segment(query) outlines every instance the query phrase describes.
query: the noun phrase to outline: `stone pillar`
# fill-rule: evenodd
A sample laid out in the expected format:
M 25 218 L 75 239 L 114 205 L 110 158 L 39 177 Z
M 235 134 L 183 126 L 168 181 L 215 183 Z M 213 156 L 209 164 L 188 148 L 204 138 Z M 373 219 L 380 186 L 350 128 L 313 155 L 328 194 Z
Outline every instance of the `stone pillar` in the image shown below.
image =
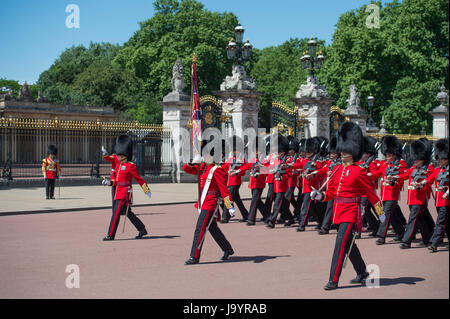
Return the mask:
M 170 132 L 178 132 L 182 129 L 187 129 L 187 125 L 191 115 L 191 103 L 190 96 L 182 91 L 186 87 L 184 80 L 184 71 L 180 60 L 177 60 L 173 68 L 172 88 L 172 92 L 165 96 L 161 104 L 163 108 L 163 124 L 166 135 Z M 172 176 L 172 181 L 177 183 L 181 182 L 181 177 L 184 173 L 182 170 L 182 164 L 180 160 L 174 153 L 174 145 L 181 145 L 180 143 L 179 136 L 171 134 L 171 138 L 163 138 L 162 153 L 161 151 L 162 174 L 168 174 Z
M 433 136 L 439 138 L 448 138 L 449 134 L 448 132 L 449 126 L 448 128 L 449 115 L 448 106 L 445 105 L 448 100 L 448 95 L 445 91 L 445 87 L 443 84 L 441 87 L 441 92 L 438 92 L 437 99 L 440 103 L 440 105 L 432 110 L 431 113 L 433 117 Z
M 347 108 L 343 114 L 350 119 L 350 121 L 354 122 L 361 127 L 363 133 L 365 133 L 367 129 L 366 127 L 366 123 L 368 116 L 365 111 L 361 108 L 360 103 L 360 99 L 358 91 L 356 85 L 352 84 L 350 87 L 350 96 L 348 100 Z
M 254 128 L 256 131 L 258 127 L 259 97 L 264 93 L 257 91 L 257 86 L 254 80 L 247 76 L 243 66 L 236 64 L 233 67 L 231 76 L 227 76 L 220 86 L 220 91 L 214 91 L 213 93 L 222 99 L 222 107 L 223 111 L 230 113 L 232 117 L 231 119 L 232 127 L 238 135 L 241 135 L 244 130 L 248 128 Z
M 302 115 L 306 115 L 305 119 L 309 122 L 305 126 L 305 132 L 306 138 L 310 137 L 321 136 L 329 138 L 329 118 L 331 106 L 334 100 L 330 98 L 326 89 L 325 86 L 319 84 L 318 79 L 313 75 L 309 75 L 307 79 L 307 84 L 302 84 L 296 94 L 296 98 L 291 99 L 298 108 L 298 118 Z

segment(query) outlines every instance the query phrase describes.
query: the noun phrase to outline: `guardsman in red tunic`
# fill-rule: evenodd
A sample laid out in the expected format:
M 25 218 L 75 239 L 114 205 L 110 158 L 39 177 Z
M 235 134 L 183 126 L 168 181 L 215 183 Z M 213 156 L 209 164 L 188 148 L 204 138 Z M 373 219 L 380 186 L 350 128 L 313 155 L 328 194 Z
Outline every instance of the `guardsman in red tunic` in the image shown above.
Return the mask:
M 273 191 L 274 185 L 274 176 L 273 172 L 275 168 L 275 160 L 277 156 L 276 150 L 272 150 L 272 146 L 270 144 L 270 134 L 266 138 L 266 151 L 268 154 L 266 158 L 261 162 L 266 168 L 267 172 L 266 179 L 266 183 L 268 186 L 267 196 L 265 202 L 266 209 L 269 213 L 272 209 L 272 206 L 275 195 Z
M 200 164 L 195 164 L 189 163 L 184 165 L 183 169 L 187 174 L 198 175 L 200 169 L 200 204 L 198 200 L 194 207 L 198 210 L 199 214 L 194 234 L 193 242 L 189 259 L 185 263 L 185 265 L 198 264 L 200 259 L 203 242 L 207 231 L 209 231 L 214 239 L 222 250 L 224 254 L 221 260 L 227 260 L 234 252 L 231 245 L 217 225 L 217 221 L 220 220 L 220 214 L 218 208 L 219 203 L 222 199 L 230 214 L 234 215 L 235 210 L 231 196 L 227 187 L 227 172 L 220 166 L 214 164 L 214 149 L 208 154 L 203 154 L 204 161 Z M 204 148 L 207 144 L 207 141 L 202 141 L 202 154 Z
M 445 232 L 450 239 L 448 223 L 449 207 L 449 143 L 448 139 L 439 139 L 435 145 L 435 157 L 439 162 L 439 167 L 435 168 L 432 173 L 428 176 L 426 180 L 421 182 L 422 185 L 427 184 L 431 189 L 431 185 L 435 182 L 435 203 L 437 214 L 436 225 L 430 241 L 430 246 L 427 248 L 432 252 L 436 252 Z
M 431 160 L 432 146 L 428 140 L 416 140 L 411 145 L 410 152 L 411 158 L 414 162 L 414 165 L 397 178 L 401 182 L 409 178 L 408 185 L 408 195 L 407 204 L 410 208 L 410 214 L 405 233 L 399 248 L 406 249 L 410 247 L 417 228 L 420 230 L 424 244 L 428 245 L 433 229 L 428 226 L 424 219 L 424 213 L 427 202 L 427 187 L 421 187 L 424 185 L 416 185 L 427 179 L 426 178 L 432 173 L 428 168 Z
M 245 174 L 246 170 L 250 170 L 250 178 L 248 186 L 251 190 L 252 196 L 252 200 L 250 206 L 248 219 L 246 224 L 249 226 L 255 225 L 256 219 L 256 214 L 257 208 L 262 215 L 264 221 L 269 215 L 269 213 L 266 209 L 266 207 L 260 198 L 265 187 L 266 174 L 260 169 L 264 166 L 261 162 L 261 153 L 258 149 L 258 138 L 256 138 L 256 152 L 255 156 L 247 164 L 243 166 L 239 169 L 239 173 L 243 172 Z
M 314 200 L 319 200 L 328 201 L 334 198 L 333 213 L 333 224 L 338 224 L 338 231 L 332 259 L 329 281 L 323 289 L 328 290 L 337 289 L 344 260 L 347 254 L 357 274 L 356 278 L 351 281 L 351 283 L 360 283 L 370 275 L 366 270 L 366 265 L 354 240 L 356 233 L 352 237 L 352 232 L 355 227 L 357 232 L 362 228 L 362 220 L 360 208 L 361 195 L 366 195 L 380 216 L 383 216 L 381 202 L 375 192 L 372 184 L 365 170 L 354 163 L 360 159 L 363 153 L 363 137 L 361 129 L 358 125 L 352 122 L 344 122 L 338 133 L 337 151 L 340 153 L 343 164 L 336 167 L 335 172 L 331 177 L 326 191 L 313 190 L 310 197 Z
M 222 167 L 228 174 L 228 179 L 227 186 L 232 197 L 242 216 L 242 218 L 238 221 L 243 222 L 247 221 L 249 214 L 240 197 L 239 190 L 242 184 L 242 177 L 246 173 L 239 169 L 247 163 L 241 153 L 243 150 L 243 146 L 242 139 L 237 136 L 233 136 L 230 140 L 230 145 L 232 142 L 232 155 L 225 163 Z M 230 216 L 225 209 L 224 217 L 222 222 L 228 222 Z
M 315 201 L 311 201 L 310 195 L 313 189 L 319 189 L 326 175 L 321 169 L 323 166 L 319 160 L 320 144 L 320 139 L 316 137 L 307 139 L 305 144 L 306 158 L 292 166 L 293 169 L 302 169 L 302 192 L 303 200 L 299 224 L 297 231 L 305 231 L 305 227 L 311 212 L 318 209 L 318 205 Z M 317 216 L 315 211 L 312 213 Z
M 330 159 L 322 169 L 326 171 L 325 172 L 328 179 L 333 172 L 333 171 L 337 166 L 342 164 L 340 157 L 340 155 L 336 150 L 337 143 L 337 139 L 334 135 L 330 140 L 330 142 L 328 146 L 328 150 Z M 328 234 L 331 227 L 332 214 L 334 202 L 334 199 L 330 199 L 327 203 L 325 214 L 320 228 L 317 233 L 320 235 Z
M 103 240 L 105 241 L 114 240 L 120 219 L 120 215 L 126 215 L 139 232 L 135 239 L 139 239 L 148 234 L 144 224 L 142 222 L 131 210 L 132 198 L 132 181 L 133 179 L 137 181 L 146 195 L 151 199 L 151 192 L 145 180 L 140 177 L 135 164 L 129 161 L 132 157 L 132 139 L 127 135 L 121 135 L 117 137 L 115 149 L 118 162 L 118 166 L 116 168 L 116 192 L 114 198 L 113 212 L 107 235 Z
M 378 149 L 379 144 L 376 139 L 370 136 L 364 136 L 364 153 L 361 159 L 356 164 L 365 169 L 367 173 L 371 173 L 377 171 L 380 166 L 379 162 L 376 160 Z M 378 218 L 373 215 L 372 211 L 372 207 L 368 200 L 367 196 L 362 196 L 361 203 L 361 209 L 363 213 L 363 222 L 366 221 L 368 225 L 368 229 L 371 233 L 372 237 L 375 237 L 379 227 L 379 223 Z M 373 183 L 375 190 L 377 186 L 377 181 L 373 180 Z M 360 237 L 361 233 L 357 236 Z
M 289 187 L 285 194 L 285 198 L 287 203 L 287 208 L 289 208 L 289 202 L 294 208 L 294 221 L 297 215 L 297 221 L 300 214 L 301 207 L 298 202 L 298 201 L 295 197 L 295 189 L 299 187 L 299 181 L 301 174 L 301 170 L 296 169 L 292 169 L 292 174 L 289 181 Z M 288 136 L 289 142 L 289 151 L 288 155 L 289 157 L 287 161 L 288 167 L 292 167 L 296 163 L 300 157 L 300 146 L 298 140 L 292 136 Z M 297 196 L 301 196 L 301 191 Z M 287 222 L 292 223 L 293 221 Z
M 59 163 L 56 159 L 57 152 L 58 150 L 57 146 L 53 145 L 48 145 L 48 157 L 42 160 L 42 171 L 44 179 L 46 183 L 46 199 L 54 199 L 55 180 L 61 176 L 61 168 Z
M 292 172 L 291 174 L 292 169 L 287 166 L 288 139 L 278 133 L 277 138 L 277 152 L 278 156 L 274 162 L 276 168 L 274 172 L 274 192 L 275 196 L 272 214 L 269 216 L 266 227 L 274 228 L 279 213 L 281 212 L 282 219 L 287 221 L 285 226 L 290 226 L 293 222 L 293 216 L 289 210 L 289 206 L 285 198 L 285 193 L 289 187 L 289 182 Z
M 381 164 L 377 171 L 368 173 L 372 180 L 374 181 L 381 177 L 381 189 L 380 196 L 383 203 L 383 207 L 386 218 L 384 222 L 380 224 L 377 233 L 378 238 L 376 242 L 377 245 L 385 244 L 385 240 L 389 226 L 391 223 L 399 241 L 404 236 L 405 229 L 401 221 L 401 211 L 399 208 L 398 202 L 403 183 L 397 180 L 397 176 L 402 175 L 407 167 L 406 162 L 401 160 L 402 148 L 400 141 L 394 135 L 385 135 L 381 141 L 381 152 L 386 157 L 386 161 Z

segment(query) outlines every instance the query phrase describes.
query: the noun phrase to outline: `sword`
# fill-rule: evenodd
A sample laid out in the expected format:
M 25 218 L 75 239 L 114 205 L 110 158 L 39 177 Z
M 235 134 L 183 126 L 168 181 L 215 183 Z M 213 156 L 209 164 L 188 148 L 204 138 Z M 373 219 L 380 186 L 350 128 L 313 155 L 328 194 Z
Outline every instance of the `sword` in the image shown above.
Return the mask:
M 125 229 L 125 227 L 126 221 L 130 206 L 131 206 L 131 189 L 129 189 L 128 203 L 126 212 L 123 225 L 122 233 L 124 233 Z
M 210 220 L 205 230 L 204 235 L 201 240 L 197 247 L 197 250 L 200 250 L 201 248 L 203 243 L 206 236 L 207 231 L 208 231 L 210 226 L 212 222 L 216 217 L 219 206 L 219 201 L 218 201 L 213 215 Z
M 347 254 L 346 253 L 345 259 L 343 263 L 343 268 L 347 267 L 346 266 L 346 264 L 352 249 L 354 243 L 357 235 L 357 234 L 356 230 L 353 234 L 353 236 L 351 244 Z

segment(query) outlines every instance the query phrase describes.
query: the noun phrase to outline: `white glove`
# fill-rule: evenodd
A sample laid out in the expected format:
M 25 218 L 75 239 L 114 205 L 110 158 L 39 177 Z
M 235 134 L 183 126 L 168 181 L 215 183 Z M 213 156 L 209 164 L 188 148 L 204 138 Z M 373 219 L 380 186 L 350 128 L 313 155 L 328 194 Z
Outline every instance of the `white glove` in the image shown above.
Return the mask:
M 379 215 L 379 219 L 381 223 L 384 223 L 386 219 L 386 218 L 385 214 L 381 214 L 383 215 Z
M 101 150 L 104 157 L 107 153 L 107 152 L 104 146 L 102 144 L 102 149 Z
M 111 181 L 106 179 L 105 178 L 102 182 L 103 185 L 106 186 L 110 186 L 111 185 Z
M 145 194 L 149 197 L 147 198 L 151 198 L 151 194 L 152 195 L 150 190 Z
M 202 161 L 202 157 L 198 154 L 197 154 L 192 161 L 193 164 L 200 164 Z
M 316 200 L 320 201 L 323 200 L 324 196 L 320 191 L 314 190 L 311 193 L 311 198 L 312 200 Z
M 231 217 L 234 217 L 235 215 L 236 209 L 233 207 L 231 207 L 228 211 Z

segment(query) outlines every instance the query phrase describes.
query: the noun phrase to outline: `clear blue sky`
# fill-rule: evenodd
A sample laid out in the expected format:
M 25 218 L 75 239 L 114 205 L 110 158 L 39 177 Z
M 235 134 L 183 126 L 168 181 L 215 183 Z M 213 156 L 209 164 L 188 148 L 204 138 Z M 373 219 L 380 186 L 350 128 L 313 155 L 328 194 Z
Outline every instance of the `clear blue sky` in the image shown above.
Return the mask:
M 0 52 L 0 78 L 17 80 L 22 84 L 26 81 L 30 84 L 37 81 L 41 72 L 49 68 L 57 57 L 68 47 L 81 44 L 87 46 L 91 42 L 109 42 L 115 44 L 124 44 L 139 27 L 138 22 L 151 18 L 154 13 L 152 0 L 39 0 L 0 0 L 0 28 L 3 40 Z M 318 1 L 286 0 L 201 0 L 207 10 L 219 12 L 233 12 L 246 30 L 244 35 L 255 47 L 260 49 L 270 46 L 278 45 L 291 38 L 316 37 L 330 43 L 339 16 L 344 13 L 370 3 L 370 0 L 324 0 Z M 69 14 L 64 11 L 69 4 L 76 4 L 80 10 L 80 29 L 66 28 L 66 19 Z

